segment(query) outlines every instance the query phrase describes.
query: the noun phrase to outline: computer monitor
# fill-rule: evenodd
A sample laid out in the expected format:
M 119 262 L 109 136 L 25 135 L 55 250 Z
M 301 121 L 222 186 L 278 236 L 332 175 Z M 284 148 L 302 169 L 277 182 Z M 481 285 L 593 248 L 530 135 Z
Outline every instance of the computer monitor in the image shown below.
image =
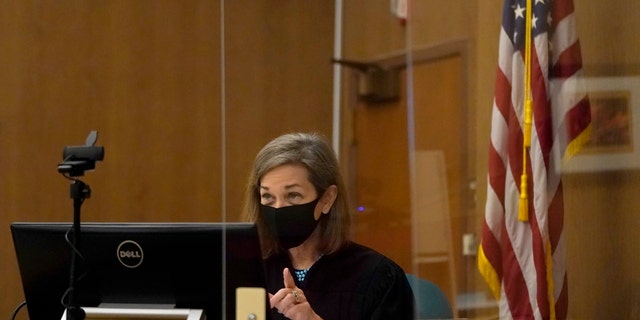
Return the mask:
M 260 245 L 255 225 L 248 223 L 82 223 L 78 249 L 83 257 L 78 259 L 77 278 L 74 297 L 75 305 L 83 307 L 118 306 L 203 309 L 208 319 L 235 319 L 235 290 L 239 287 L 265 287 L 264 271 L 262 263 Z M 68 223 L 34 223 L 16 222 L 11 224 L 11 229 L 30 320 L 59 319 L 65 310 L 62 300 L 69 286 L 71 257 L 72 248 L 65 238 L 72 225 Z

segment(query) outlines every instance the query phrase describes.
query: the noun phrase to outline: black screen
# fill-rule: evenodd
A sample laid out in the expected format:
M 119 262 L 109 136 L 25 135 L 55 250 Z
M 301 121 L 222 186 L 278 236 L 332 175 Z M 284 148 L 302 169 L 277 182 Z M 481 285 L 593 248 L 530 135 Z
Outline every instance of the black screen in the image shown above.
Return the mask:
M 150 304 L 204 310 L 208 319 L 235 319 L 235 288 L 240 287 L 265 287 L 264 276 L 257 232 L 253 224 L 245 223 L 82 223 L 81 236 L 77 247 L 82 257 L 78 259 L 76 274 L 75 305 L 94 308 L 102 304 Z M 60 319 L 64 311 L 62 300 L 69 286 L 72 247 L 65 239 L 65 235 L 72 226 L 68 223 L 12 223 L 11 228 L 30 319 Z

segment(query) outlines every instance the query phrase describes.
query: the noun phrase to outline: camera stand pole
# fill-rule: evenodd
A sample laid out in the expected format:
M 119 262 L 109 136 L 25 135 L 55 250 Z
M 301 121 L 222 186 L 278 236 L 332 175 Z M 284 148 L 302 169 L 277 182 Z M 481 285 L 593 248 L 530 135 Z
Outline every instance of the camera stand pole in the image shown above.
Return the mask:
M 90 197 L 91 192 L 90 187 L 80 180 L 78 179 L 74 179 L 70 186 L 70 195 L 73 200 L 74 213 L 73 216 L 73 228 L 71 240 L 73 252 L 72 250 L 70 273 L 69 296 L 66 315 L 67 320 L 81 320 L 85 319 L 84 312 L 80 307 L 75 305 L 75 294 L 76 274 L 78 263 L 80 241 L 81 227 L 80 219 L 81 215 L 81 206 L 85 199 Z
M 74 209 L 72 229 L 67 234 L 71 233 L 71 237 L 66 241 L 70 243 L 72 250 L 70 272 L 69 287 L 66 293 L 67 300 L 65 304 L 66 320 L 85 320 L 85 313 L 83 309 L 76 305 L 76 288 L 78 263 L 78 259 L 83 257 L 80 253 L 81 226 L 80 219 L 81 206 L 85 199 L 90 197 L 91 193 L 90 187 L 76 177 L 84 175 L 85 171 L 95 169 L 95 162 L 103 160 L 104 154 L 104 147 L 94 146 L 98 136 L 97 131 L 91 131 L 87 138 L 84 146 L 66 146 L 63 151 L 63 161 L 58 164 L 58 172 L 68 179 L 72 181 L 70 187 L 70 195 L 73 200 L 73 205 Z

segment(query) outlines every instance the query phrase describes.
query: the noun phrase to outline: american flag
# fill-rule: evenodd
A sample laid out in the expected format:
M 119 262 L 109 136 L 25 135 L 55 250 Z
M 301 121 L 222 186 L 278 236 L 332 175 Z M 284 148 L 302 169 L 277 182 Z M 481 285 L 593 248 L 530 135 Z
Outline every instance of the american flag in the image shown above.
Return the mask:
M 577 38 L 573 4 L 571 0 L 531 0 L 532 12 L 527 12 L 527 0 L 505 0 L 500 34 L 498 64 L 492 118 L 487 197 L 481 243 L 478 256 L 478 267 L 498 301 L 501 319 L 563 319 L 567 318 L 568 296 L 563 234 L 564 214 L 563 191 L 559 158 L 566 158 L 575 153 L 588 138 L 590 130 L 590 107 L 587 95 L 580 87 L 582 68 L 580 45 Z M 523 139 L 525 50 L 525 16 L 531 13 L 531 72 L 530 85 L 532 105 L 531 147 L 523 151 Z M 518 213 L 523 167 L 527 176 L 528 221 L 518 220 Z

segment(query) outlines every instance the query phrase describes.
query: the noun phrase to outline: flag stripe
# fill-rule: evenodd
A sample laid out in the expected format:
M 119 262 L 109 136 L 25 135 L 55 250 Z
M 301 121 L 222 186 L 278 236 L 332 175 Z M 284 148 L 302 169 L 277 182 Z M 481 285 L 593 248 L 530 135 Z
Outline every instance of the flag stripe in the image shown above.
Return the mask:
M 553 67 L 552 72 L 553 76 L 559 78 L 564 78 L 569 77 L 581 70 L 582 66 L 580 44 L 576 42 L 560 54 L 556 63 Z
M 564 225 L 564 216 L 562 213 L 564 212 L 563 195 L 562 185 L 561 182 L 558 186 L 557 191 L 552 200 L 549 206 L 548 223 L 549 235 L 550 243 L 554 252 L 560 240 L 560 238 Z
M 586 130 L 589 125 L 591 120 L 589 116 L 590 108 L 590 104 L 588 99 L 585 95 L 572 109 L 567 112 L 567 115 L 565 120 L 566 124 L 565 124 L 569 138 L 572 140 L 577 138 L 580 134 Z
M 514 247 L 528 246 L 531 239 L 526 229 L 524 230 L 518 220 L 516 215 L 505 215 L 505 223 L 501 229 L 503 240 L 501 246 L 503 254 L 501 260 L 504 275 L 503 280 L 503 284 L 506 298 L 510 310 L 512 314 L 524 317 L 532 315 L 532 309 L 529 301 L 521 298 L 529 296 L 529 289 L 523 274 L 523 270 L 532 266 L 526 263 L 530 258 L 527 253 L 520 250 L 514 250 Z M 517 184 L 511 173 L 507 178 L 508 183 L 505 198 L 505 212 L 513 212 L 517 207 Z
M 550 6 L 551 6 L 550 14 L 552 23 L 552 27 L 556 25 L 561 21 L 574 12 L 574 6 L 572 0 L 556 0 L 551 2 Z

